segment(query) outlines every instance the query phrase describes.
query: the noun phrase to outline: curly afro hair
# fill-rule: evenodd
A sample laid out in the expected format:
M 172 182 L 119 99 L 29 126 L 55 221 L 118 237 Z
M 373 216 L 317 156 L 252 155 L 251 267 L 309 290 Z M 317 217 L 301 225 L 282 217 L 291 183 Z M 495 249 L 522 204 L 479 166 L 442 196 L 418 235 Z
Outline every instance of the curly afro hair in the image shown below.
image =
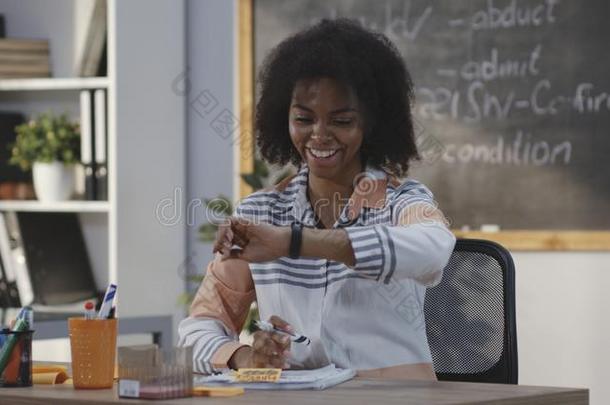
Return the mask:
M 291 141 L 288 126 L 289 108 L 295 83 L 302 78 L 330 77 L 351 87 L 355 92 L 363 108 L 365 128 L 361 150 L 362 163 L 379 167 L 394 175 L 401 177 L 407 174 L 410 160 L 419 158 L 415 141 L 411 109 L 413 90 L 411 79 L 403 60 L 397 49 L 386 36 L 366 30 L 354 21 L 346 19 L 325 20 L 286 39 L 266 56 L 258 77 L 259 97 L 256 107 L 255 127 L 257 142 L 263 158 L 270 163 L 284 165 L 291 161 L 297 168 L 301 162 L 301 157 Z

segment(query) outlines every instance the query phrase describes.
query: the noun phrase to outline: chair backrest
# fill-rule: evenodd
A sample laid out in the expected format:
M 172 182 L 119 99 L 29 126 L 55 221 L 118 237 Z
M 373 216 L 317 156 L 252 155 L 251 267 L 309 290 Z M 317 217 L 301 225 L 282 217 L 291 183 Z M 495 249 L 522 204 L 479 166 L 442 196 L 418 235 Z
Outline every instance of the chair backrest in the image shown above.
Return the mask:
M 518 369 L 515 312 L 515 280 L 513 260 L 508 251 L 496 243 L 484 240 L 466 239 L 459 239 L 449 262 L 444 270 L 442 281 L 438 285 L 427 290 L 424 307 L 428 340 L 431 350 L 434 367 L 438 380 L 504 383 L 518 384 Z

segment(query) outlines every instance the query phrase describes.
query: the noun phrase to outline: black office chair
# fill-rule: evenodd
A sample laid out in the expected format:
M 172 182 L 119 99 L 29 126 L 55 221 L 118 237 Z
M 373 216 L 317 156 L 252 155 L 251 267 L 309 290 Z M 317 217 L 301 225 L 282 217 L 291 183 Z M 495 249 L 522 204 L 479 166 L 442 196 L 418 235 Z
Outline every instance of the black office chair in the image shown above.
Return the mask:
M 461 239 L 457 242 L 440 284 L 427 290 L 424 306 L 427 334 L 435 370 L 438 380 L 518 384 L 518 368 L 515 311 L 515 280 L 513 260 L 508 251 L 496 243 L 483 240 Z

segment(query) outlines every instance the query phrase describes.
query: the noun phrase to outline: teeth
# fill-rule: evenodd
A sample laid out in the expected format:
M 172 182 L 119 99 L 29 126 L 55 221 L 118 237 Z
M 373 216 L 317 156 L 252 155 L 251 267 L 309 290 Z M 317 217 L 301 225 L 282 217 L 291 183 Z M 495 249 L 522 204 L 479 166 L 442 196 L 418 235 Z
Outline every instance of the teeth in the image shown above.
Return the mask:
M 337 149 L 329 150 L 322 150 L 309 148 L 310 152 L 316 157 L 321 158 L 325 158 L 329 157 L 333 155 L 337 152 Z

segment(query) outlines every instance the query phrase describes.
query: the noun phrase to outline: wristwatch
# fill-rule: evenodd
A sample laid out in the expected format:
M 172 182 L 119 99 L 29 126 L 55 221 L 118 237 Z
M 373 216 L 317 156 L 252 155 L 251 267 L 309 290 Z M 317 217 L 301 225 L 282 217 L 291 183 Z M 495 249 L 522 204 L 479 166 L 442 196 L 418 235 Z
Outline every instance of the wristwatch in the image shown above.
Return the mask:
M 301 246 L 302 242 L 302 224 L 298 222 L 293 222 L 291 225 L 291 235 L 289 251 L 289 258 L 296 259 L 300 257 Z

